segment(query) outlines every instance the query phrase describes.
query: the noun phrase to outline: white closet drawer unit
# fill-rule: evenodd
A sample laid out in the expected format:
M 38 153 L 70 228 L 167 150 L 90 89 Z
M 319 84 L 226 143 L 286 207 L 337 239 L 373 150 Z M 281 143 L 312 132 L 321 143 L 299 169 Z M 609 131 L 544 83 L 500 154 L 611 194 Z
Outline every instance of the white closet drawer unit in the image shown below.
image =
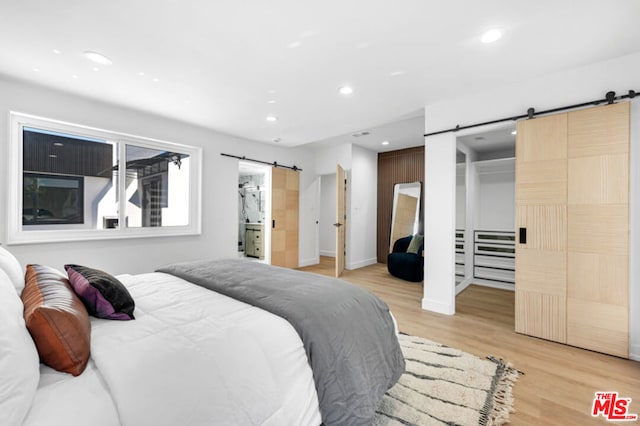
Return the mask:
M 464 248 L 465 242 L 465 231 L 462 229 L 456 229 L 455 235 L 456 239 L 455 244 L 455 272 L 456 284 L 461 282 L 465 277 L 465 252 Z
M 504 283 L 511 285 L 515 284 L 515 232 L 503 231 L 475 231 L 474 236 L 474 278 Z
M 515 270 L 508 270 L 498 269 L 483 267 L 474 267 L 474 277 L 483 279 L 496 281 L 508 283 L 515 283 Z

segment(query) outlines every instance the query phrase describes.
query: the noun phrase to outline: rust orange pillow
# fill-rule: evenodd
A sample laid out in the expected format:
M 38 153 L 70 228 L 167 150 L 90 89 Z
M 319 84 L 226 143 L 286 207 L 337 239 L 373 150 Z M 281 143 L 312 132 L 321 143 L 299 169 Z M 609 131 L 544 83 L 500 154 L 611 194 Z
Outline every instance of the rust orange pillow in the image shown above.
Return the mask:
M 39 355 L 42 362 L 57 370 L 69 373 L 75 376 L 79 375 L 84 371 L 90 355 L 90 335 L 91 327 L 87 311 L 83 303 L 74 292 L 65 276 L 54 268 L 38 265 L 27 265 L 25 277 L 25 287 L 21 296 L 24 306 L 24 317 L 26 325 L 35 343 Z

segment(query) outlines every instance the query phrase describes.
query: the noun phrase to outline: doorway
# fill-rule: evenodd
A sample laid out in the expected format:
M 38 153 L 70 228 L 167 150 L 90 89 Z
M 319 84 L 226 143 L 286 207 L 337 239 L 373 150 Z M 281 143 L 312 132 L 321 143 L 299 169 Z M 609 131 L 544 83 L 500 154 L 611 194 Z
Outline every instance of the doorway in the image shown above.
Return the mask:
M 469 284 L 473 284 L 514 291 L 515 278 L 515 142 L 516 134 L 514 125 L 510 123 L 497 126 L 457 138 L 456 229 L 456 295 L 464 290 Z
M 271 222 L 271 167 L 243 161 L 239 161 L 238 196 L 238 256 L 270 264 L 271 251 L 270 246 L 271 227 L 265 225 Z
M 334 225 L 336 213 L 336 174 L 320 175 L 320 199 L 318 216 L 319 248 L 320 262 L 324 268 L 334 270 L 336 257 L 336 234 Z

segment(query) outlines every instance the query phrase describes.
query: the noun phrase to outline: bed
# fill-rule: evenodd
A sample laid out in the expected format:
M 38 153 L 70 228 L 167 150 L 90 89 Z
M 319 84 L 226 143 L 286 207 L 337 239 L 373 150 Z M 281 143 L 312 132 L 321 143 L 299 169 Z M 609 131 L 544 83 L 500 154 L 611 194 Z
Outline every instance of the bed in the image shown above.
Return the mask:
M 395 325 L 386 305 L 371 294 L 341 281 L 245 261 L 197 262 L 172 266 L 153 273 L 115 276 L 135 302 L 135 319 L 124 321 L 89 316 L 90 332 L 90 356 L 78 374 L 58 371 L 43 362 L 36 334 L 25 326 L 29 303 L 23 300 L 36 271 L 62 281 L 72 275 L 31 266 L 27 268 L 27 289 L 22 290 L 25 279 L 18 263 L 7 251 L 0 248 L 0 373 L 0 418 L 3 424 L 46 425 L 270 425 L 371 424 L 378 401 L 404 370 L 404 361 L 397 342 Z M 354 301 L 326 289 L 335 285 L 355 293 Z M 263 289 L 267 293 L 246 296 L 262 283 L 271 282 L 279 288 Z M 300 291 L 300 280 L 312 282 L 310 292 Z M 305 294 L 302 298 L 288 293 L 287 286 Z M 328 303 L 322 302 L 322 293 L 330 294 Z M 247 303 L 246 297 L 258 297 L 258 302 Z M 287 303 L 295 305 L 290 314 L 284 307 Z M 239 286 L 232 286 L 233 277 L 238 277 Z

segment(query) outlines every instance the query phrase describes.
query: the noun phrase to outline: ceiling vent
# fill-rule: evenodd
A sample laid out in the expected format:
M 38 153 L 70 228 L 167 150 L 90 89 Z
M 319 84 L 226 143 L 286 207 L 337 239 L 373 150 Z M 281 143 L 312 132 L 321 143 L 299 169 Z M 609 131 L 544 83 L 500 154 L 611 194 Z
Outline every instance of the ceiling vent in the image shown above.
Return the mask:
M 356 137 L 366 136 L 370 134 L 371 133 L 367 131 L 364 131 L 360 132 L 352 134 L 352 136 L 358 138 Z

